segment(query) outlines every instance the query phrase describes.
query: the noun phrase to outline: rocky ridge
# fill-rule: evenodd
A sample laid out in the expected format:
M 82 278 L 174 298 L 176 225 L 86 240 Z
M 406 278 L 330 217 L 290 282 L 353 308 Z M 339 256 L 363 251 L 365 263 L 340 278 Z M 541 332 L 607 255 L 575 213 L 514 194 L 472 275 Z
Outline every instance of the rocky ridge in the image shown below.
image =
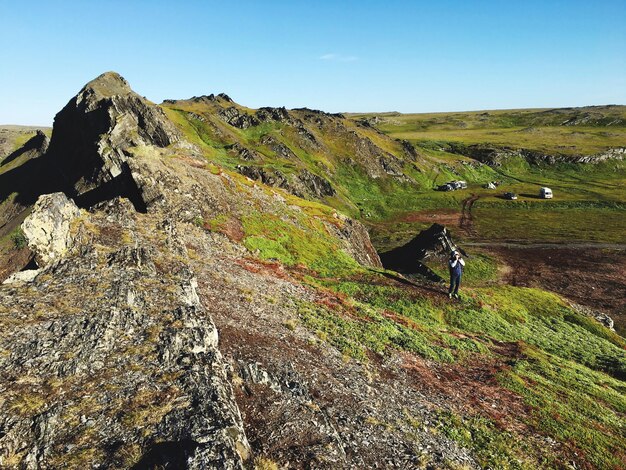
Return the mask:
M 468 156 L 475 159 L 479 162 L 486 164 L 493 167 L 499 167 L 508 159 L 517 157 L 525 160 L 531 164 L 536 165 L 540 164 L 553 165 L 558 163 L 581 164 L 597 164 L 609 161 L 623 161 L 626 157 L 626 148 L 612 148 L 600 153 L 592 155 L 560 155 L 548 154 L 537 151 L 526 149 L 518 149 L 483 145 L 479 144 L 473 145 L 466 145 L 454 143 L 448 143 L 444 148 L 447 152 Z
M 319 218 L 319 226 L 338 248 L 366 266 L 380 267 L 380 261 L 363 226 L 326 208 L 323 215 L 308 215 L 309 208 L 286 194 L 268 190 L 232 173 L 216 172 L 194 156 L 193 146 L 185 144 L 162 115 L 128 89 L 124 79 L 107 73 L 86 86 L 57 117 L 49 151 L 41 158 L 54 163 L 64 177 L 63 192 L 40 196 L 21 226 L 37 269 L 9 279 L 0 289 L 2 326 L 0 372 L 3 376 L 0 466 L 92 468 L 172 466 L 190 468 L 240 468 L 253 452 L 244 429 L 253 429 L 257 452 L 272 449 L 273 455 L 308 465 L 357 468 L 388 452 L 389 462 L 410 462 L 421 457 L 421 451 L 400 452 L 409 442 L 401 430 L 379 442 L 371 427 L 361 430 L 363 420 L 377 412 L 366 407 L 353 419 L 354 401 L 374 391 L 364 381 L 361 366 L 342 366 L 341 355 L 312 369 L 310 358 L 327 354 L 324 344 L 267 357 L 265 347 L 240 349 L 233 340 L 248 331 L 257 314 L 266 319 L 256 326 L 265 343 L 278 346 L 288 338 L 273 334 L 286 317 L 297 316 L 299 301 L 319 295 L 296 279 L 279 279 L 249 270 L 255 263 L 235 232 L 197 224 L 227 214 L 239 226 L 256 213 L 272 214 L 297 228 L 304 218 Z M 267 403 L 263 398 L 273 389 L 275 406 L 300 416 L 303 405 L 313 409 L 310 429 L 290 436 L 305 453 L 297 454 L 278 444 L 290 429 L 263 415 Z M 428 447 L 440 449 L 431 459 L 454 459 L 471 464 L 473 458 L 444 439 L 431 439 Z M 331 390 L 322 370 L 335 375 L 350 374 L 355 385 L 327 396 L 321 390 Z M 258 429 L 258 419 L 264 419 L 282 434 L 269 437 Z M 221 353 L 214 317 L 226 333 L 226 361 Z M 345 405 L 315 411 L 322 403 L 345 395 Z M 313 432 L 330 445 L 312 446 L 306 442 Z M 274 305 L 263 300 L 269 291 L 282 298 Z M 375 393 L 378 401 L 390 393 L 382 383 Z M 241 301 L 241 291 L 259 301 Z M 303 344 L 312 340 L 309 333 L 301 332 Z M 125 183 L 111 187 L 123 175 Z

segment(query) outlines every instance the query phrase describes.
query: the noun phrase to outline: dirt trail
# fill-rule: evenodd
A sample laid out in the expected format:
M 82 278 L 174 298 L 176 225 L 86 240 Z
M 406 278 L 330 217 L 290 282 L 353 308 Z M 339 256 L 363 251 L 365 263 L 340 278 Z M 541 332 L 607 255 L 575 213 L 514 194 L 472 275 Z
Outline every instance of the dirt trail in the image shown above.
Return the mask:
M 473 204 L 478 200 L 480 196 L 473 194 L 467 198 L 462 201 L 462 207 L 461 216 L 459 222 L 459 228 L 465 232 L 469 236 L 475 236 L 477 235 L 476 231 L 473 226 L 473 217 L 471 212 Z

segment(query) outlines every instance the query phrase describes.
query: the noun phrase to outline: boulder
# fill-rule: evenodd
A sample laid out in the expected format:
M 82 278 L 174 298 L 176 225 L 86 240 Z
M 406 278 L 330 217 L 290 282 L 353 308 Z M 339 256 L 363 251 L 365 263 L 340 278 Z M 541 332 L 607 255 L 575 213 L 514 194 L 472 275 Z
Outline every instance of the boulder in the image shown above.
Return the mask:
M 427 229 L 422 231 L 407 243 L 394 249 L 380 254 L 380 258 L 384 267 L 388 269 L 392 269 L 402 273 L 415 274 L 421 274 L 433 280 L 439 280 L 439 276 L 436 275 L 421 262 L 427 258 L 436 257 L 444 257 L 450 254 L 452 250 L 458 249 L 454 243 L 449 232 L 444 225 L 434 224 Z
M 29 248 L 33 251 L 38 266 L 43 267 L 59 259 L 65 254 L 72 244 L 72 238 L 70 229 L 72 221 L 80 215 L 80 211 L 74 202 L 70 200 L 62 193 L 54 193 L 40 196 L 34 207 L 32 212 L 24 221 L 21 226 L 28 243 Z

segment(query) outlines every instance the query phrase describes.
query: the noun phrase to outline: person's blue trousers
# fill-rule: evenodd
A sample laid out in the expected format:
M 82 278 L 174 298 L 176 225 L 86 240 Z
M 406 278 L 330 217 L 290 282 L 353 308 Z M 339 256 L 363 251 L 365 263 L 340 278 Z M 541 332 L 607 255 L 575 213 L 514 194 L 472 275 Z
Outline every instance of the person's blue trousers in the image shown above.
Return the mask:
M 461 276 L 460 272 L 459 274 L 452 273 L 450 276 L 450 284 L 449 291 L 447 291 L 451 294 L 457 295 L 460 286 L 461 280 Z

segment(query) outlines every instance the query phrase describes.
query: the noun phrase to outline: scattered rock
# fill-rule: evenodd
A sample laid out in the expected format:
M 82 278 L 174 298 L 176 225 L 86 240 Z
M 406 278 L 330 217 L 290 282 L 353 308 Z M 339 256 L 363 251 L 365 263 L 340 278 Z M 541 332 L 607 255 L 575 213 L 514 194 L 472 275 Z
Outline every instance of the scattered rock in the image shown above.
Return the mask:
M 580 314 L 594 319 L 609 329 L 615 332 L 614 325 L 614 321 L 609 315 L 605 313 L 589 307 L 574 303 L 570 303 L 570 305 L 574 310 Z
M 249 115 L 233 106 L 228 108 L 220 110 L 218 115 L 227 123 L 232 126 L 241 129 L 246 129 L 258 125 L 260 122 L 255 116 Z

